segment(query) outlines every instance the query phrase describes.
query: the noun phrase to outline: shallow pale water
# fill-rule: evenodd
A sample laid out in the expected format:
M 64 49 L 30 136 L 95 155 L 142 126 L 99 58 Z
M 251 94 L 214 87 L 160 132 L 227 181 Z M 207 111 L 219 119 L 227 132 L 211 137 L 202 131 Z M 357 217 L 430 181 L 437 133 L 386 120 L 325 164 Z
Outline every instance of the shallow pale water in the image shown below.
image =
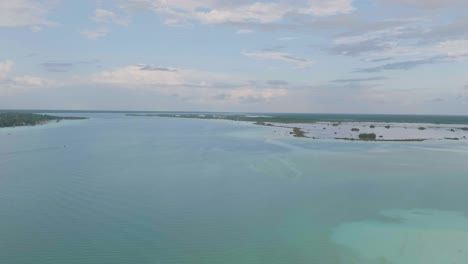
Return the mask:
M 468 202 L 468 144 L 461 142 L 377 143 L 323 141 L 276 136 L 269 127 L 255 126 L 242 122 L 144 117 L 127 117 L 122 114 L 81 114 L 75 115 L 90 116 L 90 120 L 61 122 L 44 126 L 0 129 L 0 263 L 16 264 L 109 263 L 237 263 L 363 263 L 367 264 L 446 263 L 467 263 Z

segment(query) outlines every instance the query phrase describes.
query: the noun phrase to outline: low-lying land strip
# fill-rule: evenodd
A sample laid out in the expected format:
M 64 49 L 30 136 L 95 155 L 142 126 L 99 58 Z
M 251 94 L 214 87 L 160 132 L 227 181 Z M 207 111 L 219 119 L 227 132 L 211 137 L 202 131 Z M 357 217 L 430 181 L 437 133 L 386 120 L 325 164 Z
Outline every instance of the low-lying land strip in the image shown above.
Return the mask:
M 130 116 L 159 117 L 176 118 L 207 119 L 252 122 L 254 125 L 279 128 L 279 129 L 271 131 L 276 134 L 289 135 L 296 137 L 316 139 L 328 139 L 354 141 L 383 142 L 420 142 L 428 140 L 468 140 L 468 122 L 451 124 L 447 123 L 432 122 L 394 122 L 396 123 L 381 121 L 359 121 L 335 118 L 334 120 L 324 119 L 316 120 L 312 118 L 305 119 L 300 115 L 296 116 L 272 115 L 268 116 L 260 115 L 250 115 L 218 113 L 153 113 L 149 114 L 126 114 Z
M 63 117 L 47 115 L 42 114 L 28 113 L 4 112 L 0 112 L 0 128 L 7 127 L 28 126 L 32 126 L 39 125 L 54 121 L 58 122 L 62 120 L 75 120 L 88 119 L 83 117 Z

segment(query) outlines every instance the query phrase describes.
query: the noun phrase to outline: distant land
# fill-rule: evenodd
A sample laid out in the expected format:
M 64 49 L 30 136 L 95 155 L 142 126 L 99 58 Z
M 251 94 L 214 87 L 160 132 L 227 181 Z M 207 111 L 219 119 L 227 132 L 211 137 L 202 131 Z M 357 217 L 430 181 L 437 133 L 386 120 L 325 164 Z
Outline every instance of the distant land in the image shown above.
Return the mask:
M 0 128 L 7 127 L 28 126 L 32 126 L 44 124 L 53 121 L 58 122 L 62 120 L 75 120 L 88 119 L 84 117 L 64 117 L 56 116 L 41 114 L 30 113 L 20 112 L 0 112 Z
M 289 135 L 295 137 L 317 139 L 357 141 L 402 142 L 420 142 L 428 140 L 468 140 L 468 116 L 433 116 L 411 115 L 377 115 L 337 114 L 244 114 L 222 113 L 130 113 L 126 116 L 144 117 L 179 118 L 221 120 L 249 122 L 261 126 L 271 127 L 275 135 Z
M 394 123 L 420 123 L 443 124 L 458 124 L 468 126 L 468 116 L 458 115 L 414 115 L 380 114 L 337 114 L 315 113 L 236 113 L 214 112 L 128 112 L 127 116 L 152 116 L 161 117 L 184 118 L 213 119 L 220 119 L 237 121 L 258 122 L 291 123 L 302 123 L 333 122 L 371 122 Z
M 260 126 L 271 127 L 273 135 L 289 136 L 314 139 L 360 141 L 370 141 L 419 142 L 429 140 L 468 140 L 468 116 L 454 115 L 400 115 L 378 114 L 324 114 L 302 113 L 239 113 L 217 112 L 191 112 L 145 111 L 141 112 L 133 111 L 53 110 L 0 110 L 0 127 L 34 126 L 54 121 L 88 119 L 84 117 L 67 117 L 63 114 L 92 113 L 106 113 L 123 114 L 134 117 L 147 117 L 201 119 L 248 122 Z

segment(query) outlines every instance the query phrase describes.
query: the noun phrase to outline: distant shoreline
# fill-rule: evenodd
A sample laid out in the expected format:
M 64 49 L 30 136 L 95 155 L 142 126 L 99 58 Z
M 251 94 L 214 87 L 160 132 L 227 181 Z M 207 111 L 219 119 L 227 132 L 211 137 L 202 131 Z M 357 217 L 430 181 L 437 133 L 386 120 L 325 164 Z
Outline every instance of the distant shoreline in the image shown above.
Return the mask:
M 59 122 L 62 120 L 78 120 L 89 119 L 85 117 L 64 117 L 56 116 L 41 114 L 29 113 L 7 112 L 0 112 L 0 128 L 14 127 L 31 126 L 43 125 L 52 122 Z
M 305 115 L 328 116 L 384 116 L 403 117 L 407 116 L 422 117 L 457 117 L 462 118 L 468 121 L 468 114 L 403 114 L 381 113 L 343 113 L 307 112 L 242 112 L 210 111 L 192 111 L 188 110 L 184 111 L 178 110 L 170 111 L 172 110 L 158 110 L 160 111 L 152 110 L 99 110 L 87 109 L 81 110 L 59 109 L 0 109 L 0 112 L 9 112 L 32 113 L 109 113 L 132 114 L 153 114 L 157 115 L 162 114 L 211 114 L 234 115 L 256 115 L 260 116 L 281 115 Z
M 468 140 L 468 125 L 464 123 L 460 124 L 446 124 L 415 122 L 406 123 L 400 122 L 371 121 L 366 120 L 360 121 L 335 119 L 334 121 L 309 119 L 302 123 L 299 117 L 293 116 L 289 119 L 282 116 L 244 115 L 196 114 L 191 114 L 127 114 L 127 116 L 144 117 L 156 117 L 179 118 L 196 119 L 223 120 L 249 122 L 255 125 L 276 128 L 273 132 L 279 135 L 287 135 L 299 138 L 320 139 L 351 141 L 380 142 L 421 142 L 431 140 L 447 140 L 445 141 Z
M 282 123 L 286 124 L 293 123 L 306 123 L 329 122 L 341 123 L 342 122 L 368 122 L 391 123 L 420 123 L 443 124 L 466 125 L 468 128 L 468 116 L 450 116 L 416 115 L 389 115 L 367 114 L 296 114 L 278 113 L 264 114 L 248 113 L 244 114 L 236 113 L 219 113 L 213 112 L 209 113 L 193 112 L 176 112 L 168 113 L 164 112 L 158 113 L 148 113 L 142 112 L 140 113 L 127 113 L 126 116 L 169 117 L 207 119 L 221 119 L 237 121 L 260 122 Z
M 365 135 L 362 133 L 358 135 L 358 138 L 348 138 L 344 137 L 344 138 L 337 137 L 333 138 L 336 140 L 355 141 L 364 141 L 385 142 L 422 142 L 430 139 L 420 139 L 416 138 L 414 139 L 377 139 L 377 134 L 372 134 L 376 136 L 372 139 L 364 139 L 360 138 L 360 135 Z M 321 138 L 306 136 L 306 132 L 303 131 L 302 128 L 296 127 L 291 127 L 276 125 L 269 123 L 254 123 L 254 125 L 267 126 L 272 127 L 291 128 L 292 130 L 289 134 L 295 137 L 304 138 L 319 139 Z

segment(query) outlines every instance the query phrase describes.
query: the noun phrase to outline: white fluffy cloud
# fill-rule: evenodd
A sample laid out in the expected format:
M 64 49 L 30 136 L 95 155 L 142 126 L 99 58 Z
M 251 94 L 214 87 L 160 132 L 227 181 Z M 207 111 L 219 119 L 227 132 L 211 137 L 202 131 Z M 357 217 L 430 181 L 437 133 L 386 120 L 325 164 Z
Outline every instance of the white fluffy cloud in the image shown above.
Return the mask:
M 243 80 L 237 77 L 217 73 L 185 69 L 180 69 L 149 65 L 133 65 L 109 71 L 106 71 L 95 74 L 89 78 L 90 82 L 99 85 L 116 86 L 131 89 L 142 89 L 159 93 L 165 95 L 177 96 L 191 102 L 213 105 L 229 102 L 230 103 L 245 103 L 268 100 L 286 95 L 288 91 L 283 88 L 253 87 Z
M 120 25 L 128 25 L 129 21 L 129 19 L 124 17 L 119 16 L 113 12 L 105 9 L 96 9 L 91 19 L 99 23 L 112 23 Z
M 233 78 L 222 74 L 184 69 L 176 69 L 150 65 L 133 65 L 110 71 L 104 71 L 91 76 L 91 80 L 96 83 L 108 84 L 132 87 L 147 86 L 161 87 L 174 86 L 211 86 L 215 83 L 233 82 Z
M 45 88 L 52 88 L 57 87 L 63 85 L 59 82 L 40 77 L 27 75 L 16 76 L 12 74 L 14 63 L 11 61 L 5 61 L 0 63 L 0 94 L 5 95 L 9 95 L 27 91 L 32 89 Z
M 297 14 L 319 16 L 328 16 L 340 14 L 348 14 L 354 10 L 352 4 L 353 0 L 283 0 L 270 2 L 258 1 L 240 1 L 206 0 L 199 1 L 187 0 L 177 0 L 173 1 L 159 0 L 131 0 L 119 5 L 130 10 L 139 10 L 143 9 L 150 10 L 164 16 L 164 20 L 166 24 L 183 24 L 189 21 L 197 21 L 207 24 L 236 23 L 259 23 L 264 24 L 269 23 L 278 22 L 285 18 L 288 14 Z
M 45 25 L 50 25 L 55 24 L 46 18 L 48 12 L 48 8 L 43 4 L 41 4 L 41 1 L 17 0 L 2 0 L 0 3 L 0 27 L 17 27 L 22 26 Z
M 207 12 L 197 12 L 196 17 L 203 23 L 209 24 L 213 24 L 233 22 L 233 23 L 240 22 L 248 22 L 269 23 L 277 21 L 281 19 L 288 11 L 288 7 L 280 3 L 265 3 L 259 2 L 257 3 L 231 8 L 227 8 L 213 9 Z

